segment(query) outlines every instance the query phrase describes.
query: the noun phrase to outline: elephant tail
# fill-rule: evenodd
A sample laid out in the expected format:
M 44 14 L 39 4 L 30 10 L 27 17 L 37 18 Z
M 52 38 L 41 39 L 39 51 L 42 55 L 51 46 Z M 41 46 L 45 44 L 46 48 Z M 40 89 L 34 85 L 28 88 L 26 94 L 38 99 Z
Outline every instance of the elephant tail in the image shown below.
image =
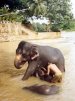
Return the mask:
M 53 95 L 58 93 L 59 91 L 59 86 L 54 85 L 48 86 L 50 85 L 41 85 L 35 84 L 37 85 L 33 85 L 28 87 L 24 87 L 23 89 L 31 91 L 39 94 L 46 95 Z

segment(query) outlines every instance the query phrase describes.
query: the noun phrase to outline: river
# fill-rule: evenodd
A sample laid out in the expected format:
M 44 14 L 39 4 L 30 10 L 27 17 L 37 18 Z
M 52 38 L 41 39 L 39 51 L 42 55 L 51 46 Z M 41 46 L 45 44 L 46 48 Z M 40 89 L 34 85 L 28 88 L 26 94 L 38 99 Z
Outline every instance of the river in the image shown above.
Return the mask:
M 58 94 L 54 95 L 47 96 L 36 94 L 32 92 L 23 90 L 23 87 L 28 86 L 34 84 L 46 84 L 51 85 L 51 84 L 44 81 L 39 80 L 39 79 L 34 77 L 30 77 L 28 80 L 24 81 L 21 80 L 22 77 L 27 66 L 27 63 L 21 70 L 17 70 L 14 66 L 13 63 L 15 55 L 15 51 L 17 46 L 19 42 L 20 41 L 10 42 L 4 42 L 0 43 L 0 101 L 75 101 L 75 70 L 75 36 L 74 32 L 70 33 L 71 32 L 65 33 L 67 32 L 62 32 L 62 37 L 57 39 L 51 39 L 53 40 L 48 39 L 40 40 L 31 40 L 30 42 L 43 45 L 48 45 L 59 48 L 62 52 L 64 54 L 66 65 L 65 63 L 66 70 L 65 75 L 64 73 L 62 83 L 57 84 L 55 84 L 60 86 L 60 92 Z

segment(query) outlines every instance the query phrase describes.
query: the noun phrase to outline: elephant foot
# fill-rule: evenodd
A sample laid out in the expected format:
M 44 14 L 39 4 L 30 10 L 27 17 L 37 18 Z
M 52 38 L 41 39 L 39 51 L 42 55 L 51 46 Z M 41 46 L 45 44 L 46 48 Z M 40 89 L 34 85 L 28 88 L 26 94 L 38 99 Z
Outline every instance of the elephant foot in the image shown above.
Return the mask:
M 24 77 L 22 79 L 23 81 L 26 80 Z
M 23 79 L 23 81 L 28 79 L 28 77 L 23 76 L 22 81 Z

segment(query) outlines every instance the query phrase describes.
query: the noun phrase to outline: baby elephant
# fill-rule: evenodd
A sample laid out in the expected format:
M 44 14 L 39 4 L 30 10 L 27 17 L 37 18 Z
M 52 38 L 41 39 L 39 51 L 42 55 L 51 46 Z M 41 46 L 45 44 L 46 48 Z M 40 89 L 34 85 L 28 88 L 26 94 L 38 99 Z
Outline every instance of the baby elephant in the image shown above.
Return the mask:
M 54 85 L 50 86 L 46 85 L 36 85 L 38 84 L 31 86 L 22 88 L 25 89 L 26 89 L 39 94 L 46 95 L 53 95 L 58 93 L 59 91 L 59 87 Z
M 48 74 L 50 74 L 50 76 L 54 77 L 53 80 L 54 82 L 55 80 L 60 78 L 60 74 L 62 78 L 62 73 L 65 72 L 65 61 L 64 57 L 62 53 L 59 49 L 51 47 L 52 46 L 43 46 L 30 43 L 25 41 L 21 41 L 18 46 L 16 50 L 16 54 L 14 62 L 14 64 L 17 69 L 20 69 L 22 65 L 23 65 L 27 62 L 28 62 L 28 66 L 22 79 L 22 80 L 26 80 L 32 75 L 36 72 L 35 71 L 42 67 L 46 68 L 47 69 L 46 67 L 50 67 L 48 69 Z

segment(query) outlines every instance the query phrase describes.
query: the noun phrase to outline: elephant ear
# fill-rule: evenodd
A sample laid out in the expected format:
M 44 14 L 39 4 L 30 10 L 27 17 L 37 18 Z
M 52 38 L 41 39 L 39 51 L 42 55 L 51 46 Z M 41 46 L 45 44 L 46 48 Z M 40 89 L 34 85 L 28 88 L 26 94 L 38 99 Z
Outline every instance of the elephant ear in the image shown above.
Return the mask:
M 30 51 L 31 55 L 31 60 L 32 60 L 36 59 L 39 55 L 39 53 L 37 47 L 38 46 L 31 46 L 31 51 L 30 49 L 31 53 Z

